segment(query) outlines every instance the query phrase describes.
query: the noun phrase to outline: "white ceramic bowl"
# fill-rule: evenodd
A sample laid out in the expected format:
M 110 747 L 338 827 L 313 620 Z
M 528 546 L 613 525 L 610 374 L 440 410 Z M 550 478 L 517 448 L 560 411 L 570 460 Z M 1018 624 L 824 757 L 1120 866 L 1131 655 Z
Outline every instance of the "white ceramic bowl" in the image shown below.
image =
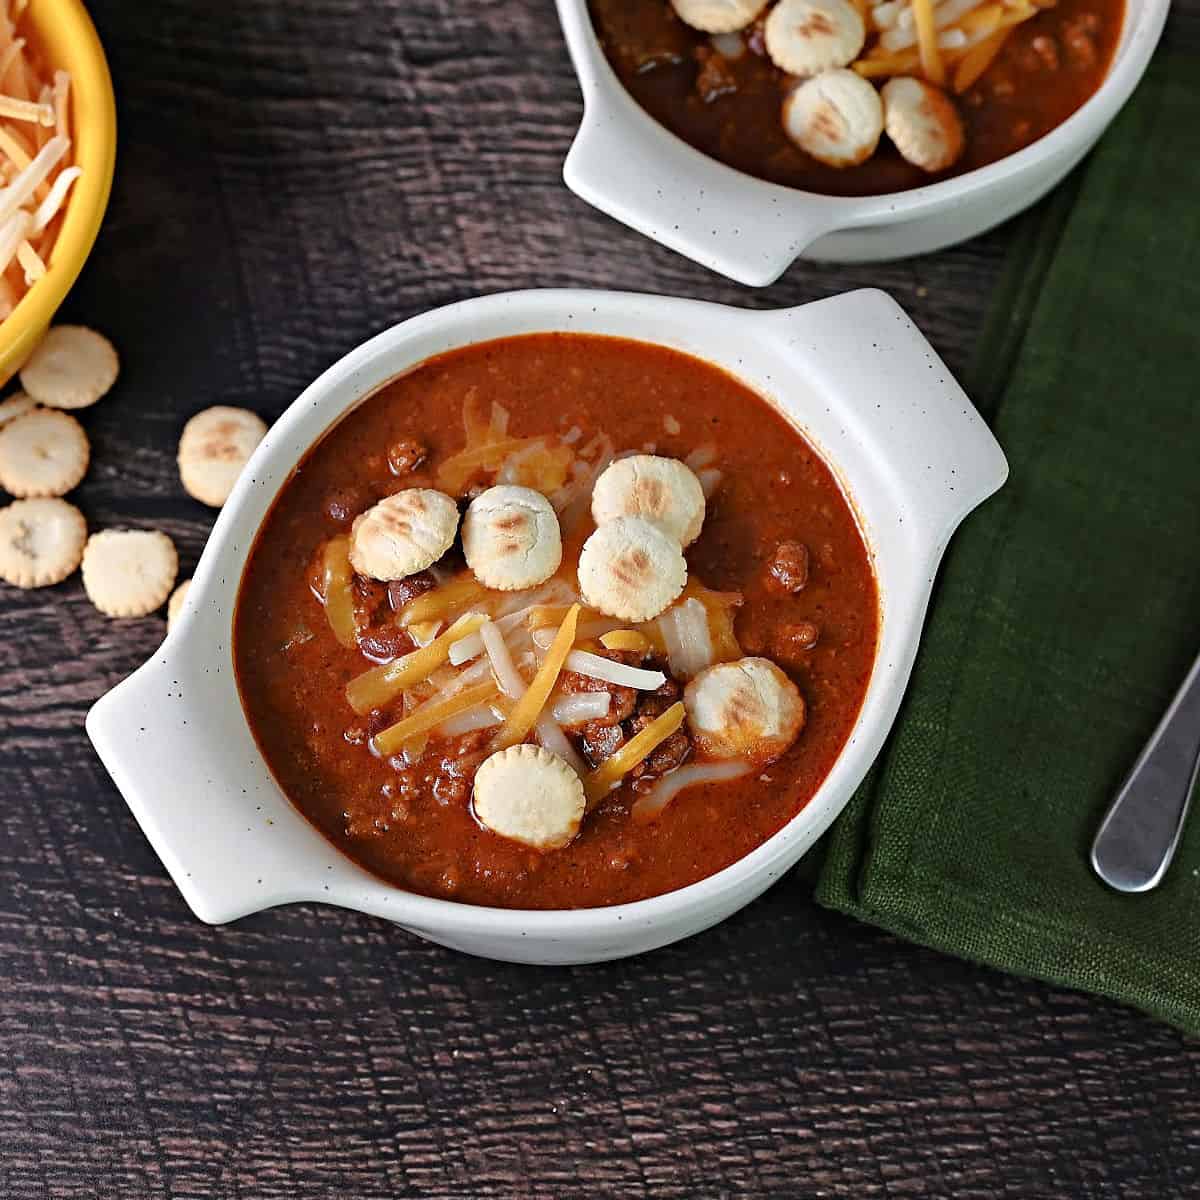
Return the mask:
M 610 67 L 593 31 L 585 0 L 557 0 L 560 19 L 583 94 L 584 116 L 562 170 L 568 187 L 587 202 L 651 238 L 720 273 L 753 287 L 771 284 L 796 258 L 847 262 L 880 261 L 932 251 L 973 237 L 1009 218 L 1041 197 L 1081 160 L 1127 100 L 1145 70 L 1163 27 L 1169 0 L 1128 0 L 1122 35 L 1109 74 L 1095 95 L 1063 124 L 1022 151 L 962 176 L 905 192 L 859 198 L 828 197 L 761 181 L 703 155 L 659 124 L 633 100 Z
M 556 964 L 598 961 L 639 953 L 703 930 L 748 903 L 791 867 L 842 809 L 881 747 L 907 682 L 935 572 L 945 544 L 962 517 L 1003 483 L 1008 469 L 999 446 L 935 353 L 898 306 L 882 292 L 862 291 L 788 310 L 752 312 L 688 300 L 575 290 L 517 292 L 463 302 L 414 318 L 372 339 L 331 367 L 295 401 L 265 437 L 220 515 L 198 568 L 181 621 L 153 658 L 96 704 L 86 720 L 89 736 L 144 831 L 197 917 L 220 923 L 266 907 L 297 901 L 325 901 L 383 917 L 435 942 L 499 960 Z M 476 907 L 407 893 L 366 873 L 328 843 L 284 797 L 254 744 L 234 685 L 230 624 L 247 551 L 276 493 L 301 458 L 328 428 L 386 381 L 449 348 L 507 335 L 561 330 L 625 336 L 679 348 L 730 370 L 781 408 L 826 456 L 855 504 L 874 557 L 883 606 L 878 656 L 863 708 L 847 746 L 814 798 L 784 829 L 740 861 L 693 886 L 630 905 L 577 911 L 535 912 Z

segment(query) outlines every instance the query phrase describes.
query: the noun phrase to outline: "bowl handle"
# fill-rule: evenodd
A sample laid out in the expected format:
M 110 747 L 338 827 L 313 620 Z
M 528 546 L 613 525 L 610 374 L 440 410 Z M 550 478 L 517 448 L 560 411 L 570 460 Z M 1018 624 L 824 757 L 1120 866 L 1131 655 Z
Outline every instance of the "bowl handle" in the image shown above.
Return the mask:
M 288 803 L 269 774 L 247 728 L 228 668 L 206 641 L 203 659 L 189 649 L 194 620 L 172 634 L 152 659 L 95 703 L 87 717 L 86 730 L 97 752 L 151 844 L 195 915 L 208 923 L 222 923 L 281 903 L 321 898 L 324 883 L 358 869 L 339 855 Z
M 664 129 L 632 99 L 612 70 L 595 36 L 584 0 L 558 0 L 559 15 L 584 98 L 584 117 L 563 166 L 563 178 L 569 189 L 590 204 L 641 233 L 719 273 L 750 286 L 765 286 L 777 279 L 807 246 L 830 231 L 863 218 L 861 202 L 806 193 L 754 179 L 705 155 Z
M 652 136 L 633 136 L 637 125 L 651 120 L 639 111 L 628 124 L 604 120 L 590 104 L 564 163 L 562 176 L 568 188 L 586 202 L 642 234 L 720 274 L 751 287 L 764 287 L 775 281 L 810 244 L 846 222 L 825 198 L 794 192 L 781 198 L 782 188 L 750 179 L 719 163 L 706 159 L 701 170 L 692 160 L 699 152 L 654 128 Z M 605 103 L 632 103 L 621 96 Z
M 833 389 L 841 399 L 842 435 L 856 452 L 866 451 L 873 459 L 892 508 L 906 524 L 894 532 L 937 555 L 963 518 L 1004 484 L 1009 465 L 999 444 L 939 355 L 900 306 L 887 293 L 874 289 L 862 289 L 791 309 L 752 314 L 751 319 L 798 357 L 800 368 L 813 376 L 816 387 Z M 831 446 L 833 461 L 842 457 Z

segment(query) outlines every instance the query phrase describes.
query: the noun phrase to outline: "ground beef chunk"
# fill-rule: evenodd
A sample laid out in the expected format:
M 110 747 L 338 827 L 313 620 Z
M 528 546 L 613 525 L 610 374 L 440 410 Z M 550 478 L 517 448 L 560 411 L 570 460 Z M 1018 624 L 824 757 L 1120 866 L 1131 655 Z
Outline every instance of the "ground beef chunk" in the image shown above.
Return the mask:
M 609 724 L 593 721 L 585 725 L 582 732 L 581 745 L 584 755 L 593 767 L 598 766 L 623 746 L 626 739 L 623 731 L 619 724 Z
M 458 806 L 465 805 L 471 795 L 473 771 L 469 779 L 452 768 L 436 773 L 433 785 L 433 795 L 439 804 Z
M 1031 48 L 1044 67 L 1049 70 L 1057 70 L 1060 62 L 1058 44 L 1053 37 L 1046 35 L 1040 35 L 1032 39 Z
M 670 675 L 669 668 L 665 662 L 653 658 L 646 665 L 648 669 L 661 671 L 666 677 L 665 682 L 652 692 L 644 693 L 646 697 L 653 698 L 657 700 L 672 703 L 681 698 L 683 691 L 682 685 Z
M 411 600 L 420 595 L 432 590 L 436 587 L 436 580 L 427 570 L 400 580 L 390 582 L 387 586 L 387 594 L 390 606 L 393 611 L 398 611 Z
M 1087 70 L 1095 64 L 1097 53 L 1095 38 L 1100 26 L 1099 19 L 1095 13 L 1087 12 L 1065 24 L 1062 38 L 1070 65 L 1077 70 Z
M 681 728 L 667 738 L 631 772 L 635 790 L 645 790 L 654 779 L 678 767 L 689 758 L 692 750 L 691 739 L 685 728 Z M 666 682 L 653 692 L 640 692 L 635 715 L 627 723 L 626 730 L 629 737 L 633 737 L 678 701 L 682 693 L 681 685 L 669 675 Z
M 720 97 L 737 91 L 737 80 L 728 60 L 722 55 L 709 47 L 699 46 L 692 52 L 699 66 L 695 82 L 695 91 L 704 103 L 709 104 Z
M 691 738 L 681 727 L 666 739 L 649 755 L 633 769 L 632 774 L 638 782 L 652 780 L 682 765 L 691 754 L 692 747 Z M 634 735 L 650 724 L 653 718 L 647 715 L 639 715 L 631 720 L 629 724 L 630 735 Z
M 434 798 L 441 804 L 465 805 L 470 799 L 475 774 L 487 755 L 486 747 L 492 734 L 490 730 L 480 730 L 465 734 L 442 745 L 438 752 L 438 757 L 430 776 Z
M 358 797 L 343 813 L 347 835 L 354 838 L 365 838 L 382 836 L 408 821 L 411 815 L 411 789 L 406 789 L 394 782 L 386 782 L 375 795 Z
M 771 642 L 772 657 L 793 664 L 803 662 L 805 654 L 816 646 L 820 635 L 819 627 L 810 620 L 783 625 L 774 631 Z
M 645 668 L 661 670 L 667 675 L 665 682 L 652 692 L 617 686 L 571 672 L 563 673 L 563 686 L 566 691 L 608 691 L 613 697 L 609 714 L 603 719 L 589 721 L 582 727 L 580 741 L 582 752 L 593 768 L 607 760 L 631 738 L 678 701 L 682 694 L 682 685 L 668 674 L 664 663 L 655 658 L 644 661 Z M 669 737 L 631 772 L 633 779 L 652 779 L 675 768 L 688 758 L 692 749 L 689 735 L 682 728 Z M 602 651 L 606 658 L 631 664 L 641 660 L 642 656 L 626 652 Z
M 668 674 L 666 681 L 657 689 L 651 692 L 639 692 L 636 707 L 636 716 L 653 719 L 663 713 L 682 697 L 682 686 Z M 662 664 L 654 662 L 647 664 L 648 669 L 658 669 L 666 673 L 666 667 Z
M 379 663 L 388 662 L 411 651 L 415 645 L 408 633 L 404 630 L 394 626 L 378 625 L 363 629 L 356 629 L 356 640 L 360 652 L 367 657 Z
M 336 489 L 326 497 L 324 511 L 329 518 L 341 524 L 348 523 L 369 507 L 370 501 L 367 492 L 361 488 L 346 487 Z
M 387 453 L 388 468 L 394 476 L 401 476 L 413 471 L 425 461 L 428 453 L 424 445 L 412 439 L 401 439 L 390 446 Z
M 388 709 L 375 708 L 370 711 L 367 717 L 367 737 L 373 737 L 378 733 L 392 725 L 398 718 L 394 717 Z
M 783 541 L 777 548 L 768 565 L 768 585 L 774 590 L 781 593 L 795 593 L 801 591 L 807 584 L 809 572 L 809 551 L 805 545 L 797 541 Z
M 410 650 L 414 645 L 407 632 L 391 624 L 389 598 L 390 586 L 356 575 L 353 580 L 355 616 L 355 636 L 360 652 L 377 662 L 386 662 Z
M 387 593 L 386 586 L 377 581 L 357 574 L 353 576 L 352 583 L 356 623 L 367 625 L 373 620 Z

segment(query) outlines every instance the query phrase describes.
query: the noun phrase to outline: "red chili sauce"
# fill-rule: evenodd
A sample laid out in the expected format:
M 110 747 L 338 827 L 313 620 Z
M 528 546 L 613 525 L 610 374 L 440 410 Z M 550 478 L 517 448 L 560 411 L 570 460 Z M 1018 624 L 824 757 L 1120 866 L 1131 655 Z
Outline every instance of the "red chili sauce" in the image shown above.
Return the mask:
M 564 909 L 630 902 L 692 884 L 733 863 L 773 835 L 809 801 L 843 748 L 859 713 L 876 655 L 879 600 L 868 551 L 850 506 L 827 466 L 793 425 L 734 377 L 691 356 L 640 342 L 588 335 L 540 334 L 490 341 L 435 357 L 384 387 L 328 431 L 284 484 L 257 537 L 242 579 L 235 620 L 234 659 L 243 704 L 260 749 L 286 796 L 333 844 L 370 871 L 404 889 L 468 903 L 534 909 Z M 797 683 L 808 708 L 803 732 L 782 757 L 736 780 L 685 788 L 653 821 L 634 820 L 630 808 L 656 781 L 695 756 L 686 725 L 584 819 L 579 836 L 562 849 L 538 852 L 482 828 L 471 808 L 473 772 L 487 754 L 488 730 L 428 740 L 416 761 L 374 754 L 370 737 L 400 718 L 400 706 L 359 716 L 348 705 L 344 687 L 369 668 L 414 649 L 396 616 L 417 587 L 354 578 L 354 645 L 338 643 L 314 586 L 325 547 L 377 500 L 406 487 L 438 487 L 440 467 L 464 446 L 463 406 L 486 412 L 494 402 L 509 412 L 506 439 L 543 437 L 556 454 L 583 458 L 601 444 L 684 459 L 708 446 L 711 493 L 702 534 L 686 551 L 691 581 L 712 593 L 739 593 L 742 602 L 729 610 L 741 655 L 768 655 Z M 615 695 L 615 710 L 629 713 L 612 736 L 623 738 L 679 695 L 680 682 L 670 678 L 660 697 Z M 592 528 L 587 496 L 563 512 L 563 579 L 573 581 L 579 546 Z M 496 481 L 497 465 L 490 463 L 457 488 L 460 503 Z M 592 767 L 604 758 L 603 740 L 567 734 Z M 456 547 L 436 568 L 441 578 L 464 567 Z M 643 663 L 668 669 L 661 653 Z

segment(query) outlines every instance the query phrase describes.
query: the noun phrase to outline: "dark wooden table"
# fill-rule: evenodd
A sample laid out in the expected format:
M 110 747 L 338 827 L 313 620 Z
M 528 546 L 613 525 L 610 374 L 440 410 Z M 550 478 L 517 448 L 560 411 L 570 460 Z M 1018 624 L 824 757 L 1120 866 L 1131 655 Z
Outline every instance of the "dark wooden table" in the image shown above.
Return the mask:
M 1200 1194 L 1200 1046 L 1132 1011 L 928 953 L 818 908 L 796 875 L 718 929 L 642 959 L 603 967 L 543 970 L 475 961 L 417 941 L 380 921 L 333 909 L 293 906 L 213 929 L 192 918 L 86 742 L 81 721 L 90 703 L 152 653 L 163 633 L 162 619 L 112 623 L 90 608 L 77 578 L 49 591 L 0 595 L 0 1196 L 142 1198 L 709 1196 L 1170 1197 Z M 216 401 L 252 407 L 273 419 L 317 372 L 369 334 L 422 310 L 477 293 L 540 285 L 614 286 L 776 307 L 871 283 L 891 290 L 958 371 L 966 367 L 1008 237 L 1005 229 L 944 254 L 877 268 L 796 267 L 774 288 L 751 294 L 646 241 L 580 203 L 562 186 L 559 168 L 581 108 L 549 0 L 461 5 L 444 0 L 248 0 L 224 6 L 195 0 L 93 2 L 117 84 L 123 143 L 105 232 L 65 314 L 107 330 L 123 353 L 124 374 L 113 395 L 85 415 L 95 457 L 79 499 L 93 528 L 127 522 L 165 528 L 191 573 L 212 517 L 182 493 L 173 461 L 177 435 L 188 414 Z M 1183 0 L 1168 38 L 1198 49 L 1198 0 Z

